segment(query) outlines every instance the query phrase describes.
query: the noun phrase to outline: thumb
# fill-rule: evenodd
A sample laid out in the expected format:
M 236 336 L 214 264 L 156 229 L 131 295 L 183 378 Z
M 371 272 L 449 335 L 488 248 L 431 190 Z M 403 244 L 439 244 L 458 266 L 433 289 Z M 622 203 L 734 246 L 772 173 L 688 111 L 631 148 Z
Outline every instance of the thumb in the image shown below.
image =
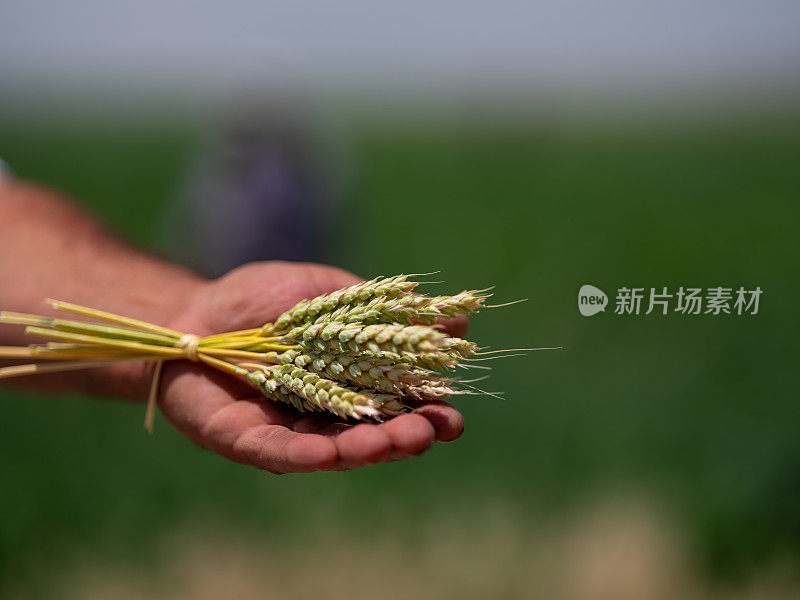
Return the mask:
M 248 264 L 238 268 L 214 282 L 213 287 L 211 313 L 222 328 L 239 329 L 259 326 L 266 322 L 275 320 L 280 314 L 301 300 L 307 299 L 358 283 L 362 279 L 347 271 L 338 268 L 312 263 L 295 263 L 274 261 Z

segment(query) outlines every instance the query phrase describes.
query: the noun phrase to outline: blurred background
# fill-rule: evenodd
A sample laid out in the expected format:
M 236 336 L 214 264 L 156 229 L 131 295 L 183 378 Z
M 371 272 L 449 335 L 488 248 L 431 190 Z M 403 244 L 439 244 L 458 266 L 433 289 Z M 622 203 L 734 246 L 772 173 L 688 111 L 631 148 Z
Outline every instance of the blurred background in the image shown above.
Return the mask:
M 47 398 L 0 390 L 0 596 L 10 598 L 359 598 L 539 598 L 601 600 L 688 598 L 797 598 L 800 593 L 800 411 L 797 400 L 800 186 L 800 4 L 784 0 L 437 3 L 136 2 L 5 0 L 0 7 L 0 156 L 15 174 L 65 190 L 133 243 L 215 276 L 249 259 L 321 260 L 366 276 L 442 270 L 436 294 L 496 284 L 499 301 L 529 298 L 527 303 L 483 312 L 472 320 L 470 337 L 492 347 L 561 346 L 565 349 L 495 362 L 490 388 L 505 391 L 507 398 L 459 397 L 468 424 L 463 438 L 413 460 L 349 472 L 277 477 L 236 465 L 191 445 L 160 419 L 152 438 L 142 431 L 143 406 L 75 397 Z M 579 315 L 576 294 L 586 282 L 613 294 L 618 287 L 740 286 L 764 289 L 757 316 Z

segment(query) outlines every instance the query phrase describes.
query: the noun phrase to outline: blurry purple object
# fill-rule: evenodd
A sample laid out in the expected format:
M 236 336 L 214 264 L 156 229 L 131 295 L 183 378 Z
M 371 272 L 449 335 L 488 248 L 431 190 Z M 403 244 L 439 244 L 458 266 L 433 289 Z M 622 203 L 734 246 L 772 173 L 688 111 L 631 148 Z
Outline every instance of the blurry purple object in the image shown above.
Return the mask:
M 311 119 L 294 108 L 288 109 L 270 104 L 256 110 L 240 111 L 222 129 L 208 151 L 194 168 L 186 191 L 168 217 L 168 251 L 175 258 L 210 276 L 216 276 L 247 262 L 262 260 L 320 261 L 326 259 L 330 217 L 342 200 L 341 165 L 335 168 L 322 152 L 321 127 L 314 127 Z M 183 231 L 179 237 L 172 237 L 175 231 Z

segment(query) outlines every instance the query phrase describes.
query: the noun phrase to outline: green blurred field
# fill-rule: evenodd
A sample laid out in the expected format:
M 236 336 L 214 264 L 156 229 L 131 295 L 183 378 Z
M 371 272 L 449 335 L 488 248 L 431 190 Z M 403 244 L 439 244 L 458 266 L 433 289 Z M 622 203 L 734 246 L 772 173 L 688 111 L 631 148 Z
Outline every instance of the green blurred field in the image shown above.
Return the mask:
M 478 548 L 486 538 L 469 534 L 478 519 L 500 506 L 514 516 L 514 526 L 536 537 L 540 524 L 569 517 L 595 498 L 622 491 L 651 497 L 680 526 L 688 561 L 712 580 L 735 583 L 777 560 L 800 566 L 800 418 L 796 391 L 800 198 L 800 121 L 678 128 L 581 128 L 541 124 L 513 131 L 475 128 L 355 127 L 351 143 L 358 175 L 351 213 L 342 221 L 330 261 L 364 275 L 441 270 L 447 291 L 496 285 L 499 301 L 528 298 L 528 303 L 482 313 L 472 321 L 471 336 L 491 347 L 561 346 L 565 349 L 495 363 L 491 388 L 507 392 L 507 400 L 470 396 L 457 401 L 468 421 L 464 438 L 415 460 L 351 472 L 277 477 L 229 463 L 188 443 L 160 419 L 154 438 L 142 433 L 142 406 L 72 397 L 51 400 L 3 390 L 0 444 L 0 586 L 48 595 L 65 568 L 85 554 L 153 570 L 165 557 L 154 550 L 169 531 L 190 530 L 200 536 L 221 529 L 278 546 L 310 549 L 324 532 L 342 532 L 346 540 L 388 540 L 414 548 L 430 529 L 448 520 Z M 156 249 L 162 208 L 178 191 L 198 138 L 184 128 L 89 129 L 0 127 L 0 154 L 19 175 L 51 184 L 72 194 L 137 244 Z M 620 286 L 760 286 L 765 291 L 758 316 L 579 316 L 575 294 L 583 283 L 593 283 L 610 294 Z

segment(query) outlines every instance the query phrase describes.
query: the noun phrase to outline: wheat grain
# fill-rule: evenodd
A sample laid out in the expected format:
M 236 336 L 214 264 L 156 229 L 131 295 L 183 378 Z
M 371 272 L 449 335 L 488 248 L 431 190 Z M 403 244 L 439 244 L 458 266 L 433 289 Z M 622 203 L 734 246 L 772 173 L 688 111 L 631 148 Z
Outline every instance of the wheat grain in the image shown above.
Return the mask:
M 454 380 L 439 375 L 433 371 L 412 366 L 408 364 L 398 363 L 391 358 L 347 352 L 338 354 L 316 351 L 287 351 L 281 355 L 280 361 L 285 364 L 293 364 L 334 380 L 344 380 L 364 389 L 379 392 L 409 397 L 419 400 L 436 398 L 451 395 L 457 391 L 450 386 Z
M 330 312 L 323 313 L 312 320 L 314 324 L 333 322 L 373 324 L 381 323 L 390 324 L 410 324 L 416 321 L 421 323 L 430 324 L 440 318 L 450 318 L 473 313 L 480 309 L 488 297 L 480 295 L 475 291 L 465 291 L 455 296 L 438 296 L 434 297 L 412 294 L 396 297 L 376 297 L 366 303 L 344 305 Z
M 488 295 L 472 289 L 453 296 L 428 296 L 412 293 L 418 283 L 404 275 L 377 278 L 299 303 L 276 319 L 260 328 L 201 337 L 77 305 L 51 300 L 51 307 L 114 324 L 109 326 L 16 313 L 0 313 L 0 322 L 29 326 L 26 332 L 60 341 L 23 348 L 0 348 L 0 358 L 54 360 L 65 361 L 60 365 L 31 364 L 0 368 L 0 378 L 40 372 L 88 367 L 119 360 L 156 359 L 160 366 L 164 361 L 186 359 L 202 363 L 244 379 L 267 397 L 290 405 L 301 411 L 325 411 L 343 418 L 378 420 L 405 412 L 409 401 L 427 401 L 461 393 L 468 384 L 442 374 L 465 364 L 478 349 L 474 343 L 446 335 L 434 320 L 471 314 L 483 307 Z M 154 414 L 160 367 L 156 369 L 147 414 Z
M 367 302 L 372 298 L 379 297 L 393 298 L 409 292 L 417 286 L 419 282 L 409 281 L 405 274 L 392 277 L 380 277 L 327 294 L 322 295 L 310 300 L 304 300 L 278 317 L 274 324 L 275 330 L 282 330 L 316 317 L 321 314 L 332 312 L 341 306 Z
M 281 343 L 299 345 L 305 349 L 326 350 L 339 353 L 348 351 L 359 352 L 410 352 L 415 354 L 434 352 L 446 346 L 448 351 L 459 352 L 469 352 L 468 344 L 459 344 L 452 338 L 432 327 L 396 324 L 385 324 L 365 325 L 357 323 L 348 324 L 337 322 L 331 323 L 312 323 L 295 328 L 281 339 Z
M 256 383 L 260 389 L 268 395 L 283 401 L 287 401 L 284 397 L 288 395 L 289 403 L 305 407 L 310 406 L 331 412 L 343 418 L 362 419 L 366 417 L 376 419 L 388 416 L 394 416 L 405 411 L 405 406 L 397 396 L 386 394 L 376 394 L 363 390 L 353 389 L 339 384 L 295 365 L 285 365 L 266 369 L 259 375 L 251 375 L 251 382 Z M 298 397 L 306 402 L 302 404 Z

